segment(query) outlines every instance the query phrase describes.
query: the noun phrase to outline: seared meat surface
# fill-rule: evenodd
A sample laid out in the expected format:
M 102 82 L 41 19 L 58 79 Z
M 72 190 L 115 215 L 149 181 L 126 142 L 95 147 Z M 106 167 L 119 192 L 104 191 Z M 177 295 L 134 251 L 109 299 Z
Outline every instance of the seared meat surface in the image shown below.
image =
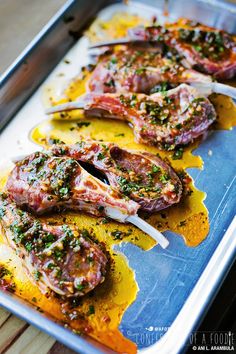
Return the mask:
M 127 92 L 144 93 L 148 94 L 155 91 L 156 85 L 159 90 L 159 85 L 167 83 L 176 87 L 179 83 L 204 82 L 211 82 L 211 78 L 192 69 L 186 68 L 181 64 L 181 57 L 166 46 L 164 55 L 162 50 L 158 49 L 138 49 L 126 47 L 116 51 L 111 54 L 103 55 L 100 59 L 88 83 L 88 89 L 93 92 L 114 93 L 123 93 Z
M 135 215 L 140 205 L 126 198 L 110 187 L 91 175 L 79 165 L 77 161 L 66 156 L 56 157 L 48 153 L 37 152 L 18 162 L 10 174 L 7 183 L 6 188 L 11 198 L 16 202 L 17 206 L 24 206 L 33 211 L 40 214 L 54 209 L 62 209 L 83 210 L 97 216 L 102 216 L 109 215 L 114 210 L 121 215 Z
M 21 258 L 29 276 L 39 287 L 43 293 L 53 292 L 66 297 L 77 296 L 81 296 L 94 289 L 97 285 L 103 281 L 106 269 L 107 258 L 98 245 L 93 242 L 86 231 L 81 231 L 74 227 L 66 225 L 50 225 L 42 222 L 28 213 L 17 208 L 16 204 L 12 202 L 7 194 L 0 194 L 0 224 L 4 234 L 8 243 L 17 253 Z
M 108 179 L 111 186 L 135 201 L 141 206 L 141 209 L 151 212 L 163 209 L 171 205 L 180 201 L 182 190 L 182 185 L 178 177 L 172 168 L 160 158 L 153 154 L 123 149 L 112 143 L 103 143 L 95 141 L 82 141 L 74 146 L 62 145 L 54 145 L 50 150 L 54 156 L 68 156 L 76 160 L 86 162 L 93 165 L 97 169 L 105 174 Z
M 130 39 L 152 42 L 164 43 L 173 48 L 187 59 L 191 66 L 205 73 L 213 75 L 219 79 L 228 79 L 233 78 L 236 74 L 236 42 L 234 38 L 225 31 L 219 30 L 191 21 L 184 19 L 180 19 L 177 23 L 170 24 L 165 27 L 157 26 L 143 28 L 141 27 L 129 30 Z
M 181 144 L 187 144 L 204 133 L 216 118 L 216 113 L 214 107 L 207 98 L 201 96 L 197 90 L 190 86 L 183 84 L 176 88 L 162 93 L 156 93 L 149 96 L 142 94 L 98 94 L 94 93 L 88 94 L 83 97 L 85 104 L 84 108 L 86 116 L 98 116 L 108 118 L 121 119 L 129 122 L 132 124 L 135 136 L 137 142 L 149 145 L 155 145 L 162 149 L 170 150 Z

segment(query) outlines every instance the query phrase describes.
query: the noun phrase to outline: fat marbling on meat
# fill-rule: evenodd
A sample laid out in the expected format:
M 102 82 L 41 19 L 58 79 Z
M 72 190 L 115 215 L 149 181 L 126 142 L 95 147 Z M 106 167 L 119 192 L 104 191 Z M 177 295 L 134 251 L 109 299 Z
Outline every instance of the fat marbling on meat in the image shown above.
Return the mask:
M 3 193 L 0 196 L 0 225 L 3 232 L 9 245 L 19 256 L 29 276 L 39 287 L 42 292 L 48 294 L 51 292 L 67 297 L 82 296 L 92 290 L 103 281 L 106 271 L 107 257 L 98 245 L 92 241 L 86 230 L 80 230 L 76 227 L 64 224 L 60 225 L 51 225 L 41 221 L 33 216 L 29 213 L 20 209 L 16 205 L 7 194 Z
M 65 156 L 57 157 L 45 152 L 36 152 L 17 162 L 9 176 L 6 186 L 7 191 L 12 199 L 16 202 L 17 206 L 26 207 L 38 214 L 41 214 L 53 210 L 63 209 L 78 210 L 82 210 L 96 216 L 109 216 L 114 211 L 123 223 L 122 217 L 129 215 L 135 215 L 140 206 L 129 198 L 125 198 L 121 194 L 93 176 L 83 169 L 75 159 Z
M 55 145 L 50 148 L 50 152 L 56 156 L 68 156 L 81 162 L 82 161 L 91 164 L 98 170 L 105 174 L 111 186 L 135 201 L 140 205 L 142 210 L 152 212 L 160 210 L 179 202 L 182 194 L 182 185 L 175 171 L 165 162 L 159 157 L 151 153 L 129 150 L 122 148 L 115 144 L 95 141 L 80 141 L 79 143 L 70 146 L 66 145 Z
M 148 48 L 140 48 L 124 47 L 122 48 L 101 56 L 92 74 L 87 86 L 89 91 L 101 93 L 124 93 L 131 92 L 148 94 L 160 89 L 164 85 L 176 86 L 181 83 L 202 82 L 208 83 L 212 81 L 210 77 L 185 66 L 181 63 L 182 57 L 174 52 L 168 46 L 164 54 L 159 48 L 146 49 Z
M 212 123 L 216 120 L 216 113 L 214 107 L 208 99 L 204 97 L 194 88 L 186 84 L 182 84 L 175 88 L 164 92 L 160 92 L 150 95 L 129 93 L 119 94 L 110 94 L 88 93 L 83 97 L 85 114 L 88 116 L 96 116 L 124 120 L 132 124 L 133 129 L 136 141 L 144 144 L 157 146 L 161 149 L 170 150 L 174 149 L 176 146 L 188 144 L 198 137 L 204 134 Z M 69 105 L 74 106 L 72 101 Z
M 234 37 L 225 31 L 206 26 L 196 22 L 185 19 L 179 19 L 176 23 L 168 24 L 165 26 L 139 27 L 129 30 L 130 39 L 145 41 L 153 43 L 164 43 L 175 50 L 186 59 L 191 66 L 204 73 L 212 75 L 216 78 L 221 79 L 230 79 L 236 76 L 236 42 Z

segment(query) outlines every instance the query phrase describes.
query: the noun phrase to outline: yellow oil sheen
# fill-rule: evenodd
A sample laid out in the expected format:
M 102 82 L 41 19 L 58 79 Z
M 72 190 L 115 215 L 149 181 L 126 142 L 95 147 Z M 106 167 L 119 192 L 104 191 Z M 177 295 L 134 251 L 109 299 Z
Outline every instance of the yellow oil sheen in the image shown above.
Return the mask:
M 156 244 L 152 239 L 136 228 L 131 225 L 123 225 L 116 222 L 93 217 L 84 213 L 68 213 L 46 216 L 41 218 L 44 222 L 51 221 L 62 223 L 75 224 L 81 229 L 85 228 L 91 231 L 97 240 L 104 243 L 111 256 L 110 267 L 105 282 L 97 287 L 92 294 L 81 298 L 79 305 L 68 313 L 75 311 L 80 314 L 79 318 L 72 320 L 64 313 L 65 305 L 61 304 L 59 300 L 53 297 L 49 298 L 41 294 L 37 287 L 28 277 L 22 265 L 20 260 L 6 243 L 4 235 L 0 235 L 0 257 L 1 263 L 12 272 L 14 281 L 16 285 L 16 294 L 30 302 L 41 310 L 73 329 L 81 333 L 85 333 L 120 353 L 136 353 L 137 349 L 135 344 L 124 337 L 120 332 L 118 328 L 125 310 L 135 301 L 138 290 L 134 272 L 129 266 L 128 261 L 124 256 L 113 249 L 114 245 L 123 242 L 131 242 L 147 251 Z M 33 129 L 29 137 L 39 145 L 47 147 L 48 138 L 58 139 L 68 144 L 72 144 L 82 139 L 91 139 L 117 143 L 122 147 L 129 149 L 159 153 L 162 158 L 167 159 L 174 169 L 178 171 L 191 167 L 202 168 L 203 164 L 201 157 L 191 153 L 200 145 L 200 140 L 185 148 L 182 160 L 176 160 L 172 158 L 173 152 L 168 152 L 134 142 L 133 130 L 125 122 L 107 119 L 89 118 L 84 118 L 82 111 L 78 110 L 64 114 L 55 114 L 53 120 L 46 120 Z M 205 193 L 197 189 L 192 181 L 189 186 L 192 192 L 189 196 L 185 196 L 179 204 L 157 213 L 150 215 L 143 215 L 145 219 L 161 231 L 170 230 L 182 236 L 187 246 L 194 247 L 198 245 L 206 238 L 209 231 L 208 212 L 204 204 Z M 123 13 L 114 16 L 111 21 L 103 22 L 96 20 L 87 33 L 92 43 L 109 38 L 118 38 L 126 35 L 127 29 L 146 22 L 137 16 Z M 218 114 L 216 129 L 231 129 L 236 123 L 236 106 L 230 98 L 219 95 L 213 95 L 211 99 L 215 106 Z M 63 99 L 59 101 L 53 98 L 52 92 L 46 91 L 43 94 L 50 95 L 50 104 L 57 104 L 71 100 L 75 100 L 86 91 L 86 84 L 90 74 L 85 69 L 65 90 Z M 8 172 L 3 170 L 0 179 L 0 188 L 3 188 L 7 178 Z M 122 240 L 116 239 L 111 235 L 114 230 L 122 231 L 124 236 Z M 91 123 L 87 126 L 78 126 L 77 123 L 82 120 Z M 91 305 L 94 306 L 95 314 L 87 314 Z

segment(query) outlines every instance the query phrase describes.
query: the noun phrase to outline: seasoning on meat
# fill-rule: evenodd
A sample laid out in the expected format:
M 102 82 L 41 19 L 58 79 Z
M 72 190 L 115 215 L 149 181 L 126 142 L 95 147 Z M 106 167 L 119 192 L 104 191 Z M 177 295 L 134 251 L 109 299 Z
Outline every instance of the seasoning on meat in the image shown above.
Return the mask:
M 123 149 L 112 143 L 104 143 L 96 141 L 80 141 L 78 144 L 70 146 L 66 145 L 55 145 L 51 147 L 50 152 L 56 156 L 68 156 L 76 160 L 86 162 L 93 165 L 96 169 L 103 172 L 106 176 L 111 186 L 135 201 L 141 206 L 141 209 L 151 212 L 163 209 L 171 205 L 180 201 L 182 190 L 182 185 L 177 175 L 171 167 L 160 158 L 153 154 L 145 152 L 133 151 Z
M 57 210 L 63 208 L 77 210 L 83 210 L 97 216 L 109 216 L 113 209 L 116 213 L 118 220 L 128 215 L 135 215 L 140 206 L 133 201 L 125 198 L 116 191 L 91 175 L 79 165 L 77 161 L 71 158 L 65 156 L 61 157 L 56 157 L 47 153 L 37 152 L 30 155 L 23 160 L 19 161 L 9 176 L 6 187 L 8 192 L 18 206 L 25 206 L 37 213 L 43 213 L 52 210 Z
M 191 66 L 205 73 L 213 75 L 219 79 L 228 79 L 233 78 L 236 74 L 236 41 L 231 35 L 224 31 L 209 27 L 196 22 L 185 19 L 180 19 L 175 23 L 166 25 L 166 27 L 159 26 L 147 27 L 140 27 L 129 30 L 130 39 L 161 43 L 169 46 L 175 50 L 185 58 Z
M 135 225 L 153 238 L 164 248 L 168 247 L 169 242 L 161 233 L 138 216 L 137 212 L 140 207 L 139 204 L 118 192 L 113 188 L 94 177 L 81 167 L 77 161 L 69 157 L 64 156 L 60 157 L 56 157 L 49 153 L 37 152 L 16 163 L 15 167 L 10 174 L 6 186 L 6 188 L 11 198 L 16 202 L 17 206 L 23 206 L 37 213 L 43 213 L 51 210 L 63 209 L 82 210 L 97 216 L 106 216 L 123 223 L 129 222 Z M 101 160 L 101 155 L 98 155 Z
M 99 58 L 98 63 L 88 83 L 88 89 L 93 92 L 114 93 L 121 93 L 129 92 L 149 94 L 158 84 L 169 83 L 171 88 L 176 86 L 180 83 L 203 82 L 207 83 L 212 81 L 210 77 L 200 73 L 192 69 L 184 67 L 181 62 L 182 57 L 166 45 L 165 50 L 157 48 L 148 49 L 142 48 L 137 49 L 130 47 L 125 47 L 108 54 L 103 55 Z
M 132 124 L 135 136 L 137 142 L 149 145 L 153 145 L 157 146 L 161 149 L 172 150 L 179 145 L 184 145 L 189 143 L 206 132 L 209 127 L 216 119 L 216 113 L 214 107 L 208 99 L 204 97 L 194 88 L 185 84 L 180 84 L 177 88 L 169 90 L 165 92 L 161 92 L 149 95 L 129 93 L 125 94 L 103 94 L 93 93 L 87 94 L 80 98 L 83 107 L 87 116 L 94 116 L 124 120 Z M 56 107 L 55 111 L 76 109 L 78 105 L 76 101 Z
M 0 224 L 3 231 L 9 244 L 17 253 L 21 258 L 30 278 L 37 284 L 43 293 L 53 292 L 66 297 L 82 296 L 92 290 L 104 280 L 106 270 L 107 258 L 98 245 L 91 240 L 86 230 L 79 230 L 75 227 L 67 225 L 49 225 L 40 221 L 28 213 L 17 208 L 16 204 L 10 199 L 8 195 L 2 193 L 0 196 Z

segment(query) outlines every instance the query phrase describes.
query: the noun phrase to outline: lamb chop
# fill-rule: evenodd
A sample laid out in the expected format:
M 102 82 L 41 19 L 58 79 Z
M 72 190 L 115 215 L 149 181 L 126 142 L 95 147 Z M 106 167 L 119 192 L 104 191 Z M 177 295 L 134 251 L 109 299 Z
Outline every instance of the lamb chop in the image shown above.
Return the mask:
M 11 200 L 7 194 L 0 194 L 0 224 L 9 246 L 15 250 L 20 258 L 30 277 L 39 287 L 42 292 L 48 294 L 49 292 L 58 294 L 67 297 L 77 297 L 82 296 L 94 289 L 99 284 L 103 281 L 106 271 L 107 257 L 99 247 L 90 238 L 86 230 L 82 231 L 73 226 L 63 225 L 56 225 L 52 226 L 42 222 L 28 213 L 17 208 L 16 204 Z
M 154 42 L 163 41 L 168 45 L 175 49 L 185 57 L 191 66 L 204 73 L 212 75 L 218 79 L 230 79 L 236 76 L 236 41 L 231 35 L 224 31 L 213 28 L 185 19 L 180 19 L 177 23 L 169 24 L 165 27 L 157 26 L 142 28 L 131 29 L 129 32 L 130 38 L 136 41 L 138 40 Z
M 168 207 L 180 201 L 182 190 L 182 185 L 177 175 L 171 167 L 160 158 L 153 154 L 145 152 L 131 151 L 123 149 L 112 143 L 104 143 L 96 141 L 83 141 L 71 146 L 65 145 L 55 145 L 50 148 L 50 152 L 55 156 L 68 156 L 76 160 L 88 163 L 92 165 L 98 170 L 105 174 L 110 184 L 113 188 L 126 195 L 131 199 L 137 202 L 141 207 L 141 209 L 151 212 L 157 211 Z
M 167 247 L 168 242 L 164 236 L 157 230 L 137 216 L 137 212 L 140 207 L 138 203 L 124 196 L 106 184 L 94 177 L 81 167 L 75 159 L 65 156 L 56 157 L 49 153 L 43 152 L 36 152 L 17 162 L 15 167 L 10 174 L 6 185 L 6 189 L 9 194 L 10 198 L 14 200 L 19 207 L 25 207 L 34 212 L 40 214 L 53 210 L 63 209 L 78 210 L 82 210 L 96 216 L 108 216 L 120 222 L 130 222 L 137 226 L 156 240 L 163 248 Z
M 98 94 L 94 93 L 88 94 L 83 97 L 77 102 L 72 102 L 62 105 L 53 107 L 46 111 L 48 114 L 72 109 L 84 108 L 86 116 L 100 116 L 106 118 L 122 119 L 131 123 L 133 127 L 135 136 L 137 142 L 149 145 L 157 145 L 160 149 L 173 150 L 177 145 L 187 144 L 203 134 L 216 119 L 216 113 L 214 107 L 207 98 L 201 96 L 198 91 L 194 88 L 183 83 L 176 88 L 163 92 L 156 93 L 149 96 L 142 94 Z
M 137 27 L 128 31 L 128 37 L 123 39 L 96 44 L 90 47 L 94 48 L 102 46 L 109 46 L 119 44 L 130 44 L 132 43 L 137 46 L 143 45 L 144 42 L 151 43 L 163 48 L 167 46 L 178 52 L 182 56 L 186 59 L 191 66 L 204 73 L 212 75 L 218 79 L 229 79 L 235 77 L 236 73 L 236 42 L 234 37 L 226 32 L 185 19 L 180 19 L 175 23 L 171 24 L 167 24 L 164 26 Z
M 156 49 L 149 50 L 140 48 L 140 49 L 126 47 L 116 51 L 111 54 L 103 55 L 94 70 L 88 83 L 88 90 L 97 93 L 125 93 L 129 92 L 149 94 L 165 87 L 170 88 L 175 87 L 180 83 L 192 83 L 196 82 L 207 83 L 211 83 L 211 78 L 192 69 L 187 68 L 182 65 L 180 56 L 175 54 L 171 48 L 166 47 L 164 55 L 162 50 Z
M 84 210 L 96 216 L 104 216 L 108 214 L 112 214 L 113 209 L 120 211 L 120 218 L 123 219 L 127 215 L 134 215 L 139 208 L 138 204 L 130 200 L 125 200 L 120 194 L 91 175 L 79 165 L 77 161 L 71 158 L 65 156 L 61 157 L 56 157 L 44 152 L 37 152 L 30 155 L 23 160 L 18 162 L 8 178 L 7 185 L 7 190 L 11 198 L 13 198 L 18 206 L 25 206 L 36 213 L 41 214 L 53 210 L 57 210 L 63 208 L 67 208 L 75 210 Z

